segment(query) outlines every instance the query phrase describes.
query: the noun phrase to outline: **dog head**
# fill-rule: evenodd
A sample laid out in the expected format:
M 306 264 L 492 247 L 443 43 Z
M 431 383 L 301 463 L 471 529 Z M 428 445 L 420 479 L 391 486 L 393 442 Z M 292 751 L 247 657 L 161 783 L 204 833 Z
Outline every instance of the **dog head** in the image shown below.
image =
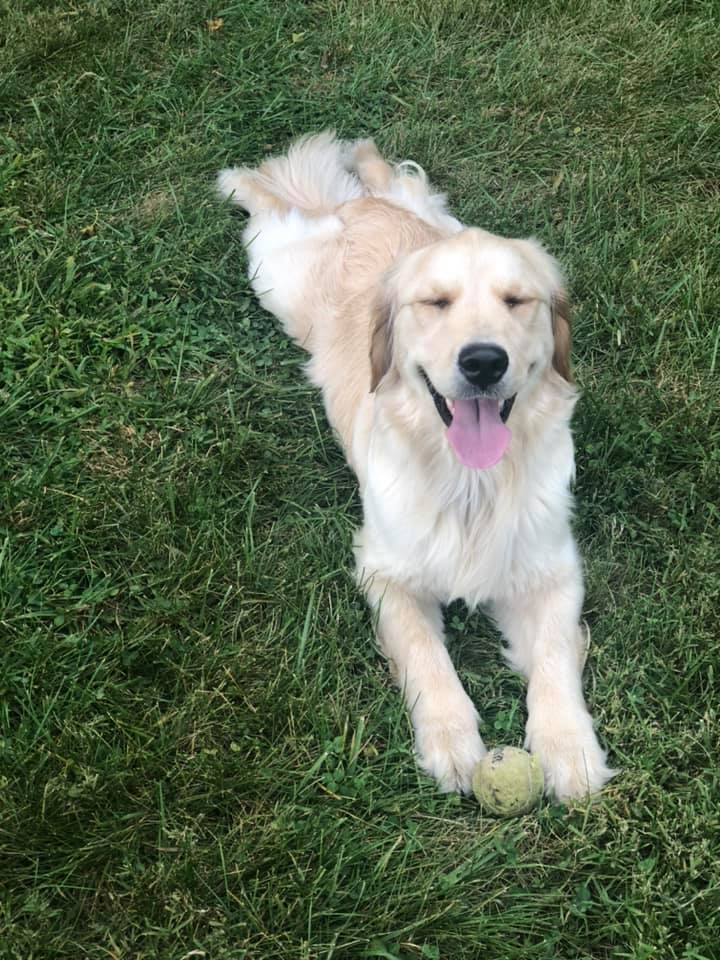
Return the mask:
M 520 404 L 543 377 L 558 376 L 571 382 L 569 313 L 557 262 L 536 241 L 504 239 L 473 227 L 408 254 L 397 263 L 382 282 L 376 299 L 370 353 L 372 391 L 393 369 L 406 383 L 415 387 L 425 403 L 430 397 L 448 431 L 448 438 L 460 462 L 475 468 L 489 468 L 502 457 L 511 436 L 506 424 L 515 402 Z

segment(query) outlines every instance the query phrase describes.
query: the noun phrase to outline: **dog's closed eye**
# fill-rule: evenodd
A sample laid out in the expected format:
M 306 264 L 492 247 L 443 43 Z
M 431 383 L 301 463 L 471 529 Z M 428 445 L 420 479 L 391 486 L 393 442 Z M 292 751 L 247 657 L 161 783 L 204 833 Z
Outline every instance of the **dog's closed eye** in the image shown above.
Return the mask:
M 447 297 L 439 297 L 435 298 L 431 298 L 421 301 L 425 305 L 430 306 L 440 310 L 445 310 L 450 306 L 452 301 Z
M 509 294 L 503 297 L 503 301 L 507 307 L 511 310 L 528 302 L 530 298 Z

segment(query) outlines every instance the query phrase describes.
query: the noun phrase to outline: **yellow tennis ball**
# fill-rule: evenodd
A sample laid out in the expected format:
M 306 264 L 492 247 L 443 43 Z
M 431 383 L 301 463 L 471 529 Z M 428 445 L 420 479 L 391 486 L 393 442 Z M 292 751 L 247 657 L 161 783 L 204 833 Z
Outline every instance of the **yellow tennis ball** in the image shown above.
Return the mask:
M 539 801 L 542 795 L 544 784 L 543 772 L 537 757 L 521 749 L 508 746 L 491 749 L 477 765 L 473 774 L 472 785 L 475 796 L 485 810 L 497 816 L 505 817 L 514 816 L 529 812 Z

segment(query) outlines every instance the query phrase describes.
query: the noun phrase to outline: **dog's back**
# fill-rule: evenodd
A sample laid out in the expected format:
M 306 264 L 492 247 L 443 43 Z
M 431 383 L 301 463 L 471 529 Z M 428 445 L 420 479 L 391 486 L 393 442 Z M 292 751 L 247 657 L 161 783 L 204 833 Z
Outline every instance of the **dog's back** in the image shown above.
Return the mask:
M 329 419 L 339 434 L 349 456 L 355 415 L 371 389 L 370 349 L 376 294 L 381 276 L 404 253 L 461 229 L 459 223 L 447 213 L 444 196 L 433 191 L 421 167 L 409 162 L 392 167 L 381 157 L 372 141 L 343 142 L 327 132 L 299 139 L 284 156 L 267 159 L 256 169 L 244 167 L 226 169 L 218 176 L 218 190 L 251 214 L 243 236 L 248 255 L 251 284 L 263 306 L 281 320 L 288 335 L 312 355 L 307 374 L 322 389 Z
M 338 264 L 336 255 L 328 265 L 322 261 L 350 221 L 365 216 L 385 220 L 382 200 L 407 213 L 392 220 L 393 231 L 404 221 L 407 234 L 429 226 L 448 234 L 461 229 L 460 223 L 447 212 L 444 195 L 434 192 L 422 168 L 410 161 L 392 167 L 380 156 L 372 140 L 338 141 L 332 132 L 327 131 L 297 140 L 285 155 L 267 159 L 256 168 L 238 167 L 225 169 L 218 175 L 218 191 L 248 211 L 250 219 L 243 236 L 248 252 L 251 284 L 264 306 L 282 320 L 289 335 L 313 353 L 313 330 L 325 311 L 315 302 L 308 286 L 313 269 L 321 269 L 327 282 L 327 270 Z M 428 243 L 437 235 L 429 232 L 422 237 Z M 372 203 L 352 203 L 374 197 Z

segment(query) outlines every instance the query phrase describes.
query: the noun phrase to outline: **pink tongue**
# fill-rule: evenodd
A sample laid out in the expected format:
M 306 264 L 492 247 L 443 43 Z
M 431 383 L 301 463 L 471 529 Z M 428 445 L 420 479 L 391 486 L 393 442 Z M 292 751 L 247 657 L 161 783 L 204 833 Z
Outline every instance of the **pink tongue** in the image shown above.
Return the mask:
M 477 469 L 485 469 L 497 463 L 505 452 L 511 437 L 511 432 L 502 422 L 497 400 L 489 398 L 480 398 L 469 400 L 455 400 L 452 422 L 447 432 L 447 436 L 459 459 L 466 466 Z

